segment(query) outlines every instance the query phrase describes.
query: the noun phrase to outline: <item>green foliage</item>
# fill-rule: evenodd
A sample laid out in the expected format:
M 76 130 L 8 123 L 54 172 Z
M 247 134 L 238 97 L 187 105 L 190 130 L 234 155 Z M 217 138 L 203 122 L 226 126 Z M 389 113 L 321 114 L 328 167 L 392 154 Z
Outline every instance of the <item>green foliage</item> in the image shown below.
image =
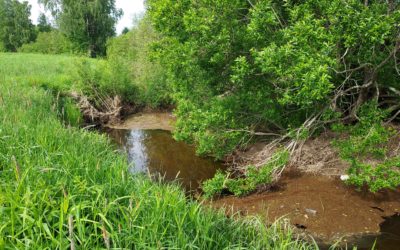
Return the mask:
M 31 43 L 22 45 L 22 47 L 18 50 L 19 52 L 30 53 L 54 54 L 78 54 L 78 51 L 74 51 L 75 49 L 74 45 L 61 33 L 57 30 L 53 30 L 48 32 L 39 32 L 36 41 Z
M 30 19 L 30 11 L 31 7 L 26 0 L 22 3 L 17 0 L 0 0 L 0 41 L 1 45 L 0 47 L 0 51 L 6 51 L 15 52 L 23 44 L 28 43 L 36 39 L 36 33 L 33 25 Z
M 295 239 L 290 228 L 281 227 L 278 222 L 267 228 L 260 219 L 240 219 L 235 220 L 226 217 L 224 213 L 213 211 L 186 197 L 184 192 L 176 185 L 156 183 L 141 175 L 131 175 L 125 157 L 117 152 L 106 136 L 71 127 L 64 126 L 59 120 L 54 93 L 37 86 L 31 81 L 30 76 L 35 76 L 37 82 L 57 81 L 59 74 L 67 74 L 66 68 L 75 59 L 63 56 L 15 54 L 0 54 L 0 116 L 2 120 L 0 128 L 0 249 L 104 249 L 108 248 L 141 249 L 310 249 L 317 248 Z M 58 86 L 57 90 L 67 83 L 63 82 L 45 86 Z
M 72 41 L 82 52 L 87 51 L 90 57 L 105 56 L 106 52 L 106 45 L 107 39 L 115 35 L 115 24 L 123 12 L 115 7 L 115 0 L 96 0 L 82 1 L 60 0 L 40 0 L 47 8 L 51 9 L 54 16 L 61 30 L 71 42 Z
M 27 81 L 30 86 L 41 87 L 52 92 L 56 97 L 58 92 L 65 94 L 69 92 L 73 87 L 73 76 L 75 71 L 74 64 L 76 57 L 65 55 L 58 55 L 54 56 L 50 55 L 15 53 L 7 53 L 3 54 L 0 54 L 0 76 L 5 77 L 3 76 L 12 75 L 15 79 Z M 93 59 L 91 63 L 96 63 Z
M 129 32 L 129 28 L 125 27 L 124 28 L 121 33 L 123 34 L 127 34 Z
M 99 60 L 94 63 L 93 61 L 86 59 L 81 59 L 76 61 L 75 65 L 76 79 L 74 88 L 82 92 L 86 96 L 100 106 L 102 101 L 107 97 L 111 96 L 112 97 L 118 95 L 124 100 L 130 102 L 134 101 L 136 94 L 136 88 L 131 83 L 129 76 L 122 70 L 116 74 L 115 68 L 117 65 L 113 65 L 105 60 Z
M 289 154 L 286 150 L 282 150 L 274 154 L 274 155 L 269 162 L 259 168 L 252 166 L 246 169 L 245 177 L 234 179 L 230 178 L 230 174 L 225 174 L 220 171 L 217 172 L 213 178 L 208 180 L 204 182 L 202 188 L 204 192 L 204 196 L 207 198 L 211 198 L 226 191 L 230 192 L 237 196 L 242 196 L 254 191 L 261 185 L 266 185 L 272 182 L 274 173 L 280 170 L 288 163 L 289 158 Z
M 350 177 L 347 182 L 358 187 L 368 186 L 370 191 L 375 192 L 385 188 L 389 188 L 396 189 L 400 184 L 400 157 L 388 157 L 388 143 L 390 139 L 394 134 L 394 131 L 383 125 L 383 120 L 387 115 L 384 111 L 378 108 L 376 102 L 371 102 L 362 106 L 358 115 L 360 121 L 355 125 L 351 126 L 347 126 L 339 124 L 334 126 L 335 131 L 348 134 L 347 138 L 334 141 L 334 145 L 339 148 L 341 158 L 349 162 L 351 165 L 348 171 Z M 367 161 L 373 159 L 379 163 L 373 164 Z
M 41 12 L 38 18 L 38 22 L 37 27 L 38 32 L 50 32 L 52 29 L 52 27 L 45 14 Z
M 389 54 L 396 48 L 400 13 L 398 1 L 360 1 L 322 0 L 288 1 L 266 0 L 243 1 L 237 0 L 197 1 L 149 0 L 147 4 L 149 18 L 162 37 L 155 47 L 155 54 L 160 60 L 167 73 L 167 80 L 173 91 L 173 98 L 177 105 L 176 112 L 178 119 L 175 137 L 197 143 L 199 153 L 210 154 L 220 158 L 247 143 L 253 136 L 252 131 L 285 133 L 300 126 L 309 118 L 325 109 L 332 101 L 332 97 L 337 91 L 349 89 L 347 93 L 336 100 L 336 112 L 343 116 L 354 107 L 360 90 L 356 87 L 370 80 L 374 83 L 365 87 L 362 102 L 392 87 L 398 90 L 400 79 L 394 66 L 398 62 Z M 304 130 L 303 138 L 309 132 Z
M 79 127 L 83 122 L 83 118 L 80 110 L 75 101 L 70 98 L 64 97 L 63 97 L 59 99 L 58 104 L 58 111 L 61 118 L 64 122 L 67 125 L 75 127 Z
M 128 32 L 115 38 L 110 39 L 107 46 L 107 59 L 114 75 L 124 75 L 130 79 L 133 88 L 137 88 L 137 94 L 134 101 L 136 105 L 143 106 L 148 106 L 152 108 L 167 107 L 171 105 L 171 90 L 166 82 L 166 75 L 165 71 L 160 64 L 158 59 L 153 57 L 150 53 L 152 44 L 159 39 L 159 35 L 154 30 L 146 17 L 137 21 L 137 25 Z
M 209 198 L 211 198 L 217 194 L 223 193 L 222 192 L 222 191 L 227 189 L 227 184 L 229 181 L 229 174 L 224 174 L 221 170 L 217 170 L 217 171 L 213 178 L 210 179 L 204 182 L 202 186 L 202 189 L 204 193 L 204 197 Z

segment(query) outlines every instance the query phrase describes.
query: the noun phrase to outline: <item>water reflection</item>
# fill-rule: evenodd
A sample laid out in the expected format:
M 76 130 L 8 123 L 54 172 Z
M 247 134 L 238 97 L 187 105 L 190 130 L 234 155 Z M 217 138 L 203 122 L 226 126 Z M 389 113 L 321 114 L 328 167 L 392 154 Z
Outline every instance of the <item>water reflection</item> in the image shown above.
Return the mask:
M 176 142 L 169 131 L 159 130 L 119 130 L 110 130 L 109 133 L 112 137 L 128 155 L 128 160 L 131 166 L 131 172 L 149 172 L 153 175 L 162 175 L 166 180 L 170 181 L 178 179 L 187 190 L 196 190 L 201 182 L 212 177 L 217 169 L 223 168 L 223 165 L 210 158 L 204 158 L 196 156 L 194 147 L 188 145 L 183 142 Z
M 138 172 L 143 172 L 147 171 L 147 164 L 149 160 L 144 142 L 144 141 L 146 137 L 146 133 L 142 130 L 133 130 L 128 132 L 127 137 L 126 143 L 124 147 L 128 154 L 128 161 L 130 165 L 130 168 L 133 173 Z

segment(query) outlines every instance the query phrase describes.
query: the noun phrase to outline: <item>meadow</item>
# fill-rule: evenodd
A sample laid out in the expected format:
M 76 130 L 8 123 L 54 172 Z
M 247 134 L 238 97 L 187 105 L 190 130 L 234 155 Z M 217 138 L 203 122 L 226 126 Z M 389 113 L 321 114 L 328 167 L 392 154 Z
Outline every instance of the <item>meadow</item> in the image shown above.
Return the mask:
M 234 219 L 226 217 L 224 212 L 212 210 L 198 201 L 188 198 L 182 189 L 175 183 L 167 184 L 150 181 L 146 176 L 130 174 L 125 156 L 117 151 L 106 136 L 96 132 L 87 131 L 74 125 L 71 119 L 79 120 L 78 108 L 71 102 L 60 101 L 59 94 L 77 87 L 73 75 L 77 58 L 70 56 L 39 55 L 31 54 L 0 54 L 0 249 L 313 249 L 317 248 L 294 237 L 290 228 L 283 222 L 277 222 L 268 227 L 258 218 L 242 218 L 238 215 Z

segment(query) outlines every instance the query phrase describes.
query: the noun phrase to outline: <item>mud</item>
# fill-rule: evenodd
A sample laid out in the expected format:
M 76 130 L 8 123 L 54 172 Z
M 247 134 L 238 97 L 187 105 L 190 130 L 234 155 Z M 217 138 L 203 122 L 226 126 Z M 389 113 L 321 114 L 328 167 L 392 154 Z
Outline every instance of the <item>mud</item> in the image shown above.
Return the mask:
M 359 249 L 370 249 L 375 239 L 378 239 L 377 243 L 378 249 L 400 249 L 400 220 L 394 215 L 400 212 L 400 189 L 393 191 L 385 191 L 374 194 L 356 190 L 352 187 L 346 186 L 339 178 L 298 174 L 285 174 L 274 191 L 255 194 L 243 198 L 225 197 L 213 202 L 213 206 L 217 208 L 226 207 L 229 214 L 237 212 L 243 215 L 259 215 L 268 222 L 284 217 L 289 218 L 298 233 L 313 236 L 322 248 L 338 241 L 350 246 L 357 245 Z
M 175 117 L 170 113 L 139 113 L 126 118 L 123 122 L 118 124 L 109 125 L 106 127 L 113 129 L 138 130 L 164 130 L 171 131 L 174 129 Z

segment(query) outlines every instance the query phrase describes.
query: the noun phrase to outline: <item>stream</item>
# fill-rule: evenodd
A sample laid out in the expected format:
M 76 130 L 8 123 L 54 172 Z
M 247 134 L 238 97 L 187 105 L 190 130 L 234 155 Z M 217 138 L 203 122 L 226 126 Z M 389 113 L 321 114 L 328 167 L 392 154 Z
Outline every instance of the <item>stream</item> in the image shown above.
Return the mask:
M 124 122 L 124 124 L 110 128 L 107 132 L 113 140 L 118 144 L 121 149 L 127 153 L 130 168 L 132 173 L 147 173 L 153 176 L 160 176 L 166 181 L 173 181 L 177 180 L 188 192 L 194 192 L 199 191 L 199 186 L 203 181 L 213 177 L 215 173 L 218 169 L 224 169 L 224 165 L 211 158 L 205 158 L 197 156 L 194 147 L 183 142 L 179 142 L 173 139 L 171 132 L 174 120 L 170 115 L 163 113 L 157 113 L 153 114 L 146 114 L 136 115 Z
M 321 249 L 328 249 L 331 244 L 340 240 L 342 246 L 358 246 L 358 249 L 370 249 L 375 242 L 375 249 L 384 250 L 400 250 L 400 189 L 393 191 L 383 191 L 375 194 L 355 190 L 353 187 L 346 186 L 337 176 L 329 176 L 307 175 L 296 172 L 290 172 L 285 174 L 277 187 L 268 192 L 257 193 L 241 198 L 229 196 L 220 198 L 210 203 L 212 207 L 219 208 L 225 208 L 228 216 L 236 212 L 245 215 L 257 215 L 270 222 L 282 217 L 289 218 L 291 223 L 297 228 L 296 233 L 306 237 L 310 235 L 316 240 Z M 209 158 L 203 158 L 196 155 L 194 147 L 183 142 L 178 142 L 173 139 L 171 132 L 175 119 L 168 113 L 135 114 L 123 123 L 107 129 L 107 133 L 122 151 L 126 152 L 132 173 L 140 172 L 154 176 L 161 176 L 166 181 L 177 181 L 189 192 L 198 192 L 201 182 L 213 177 L 217 169 L 224 169 L 224 165 Z

